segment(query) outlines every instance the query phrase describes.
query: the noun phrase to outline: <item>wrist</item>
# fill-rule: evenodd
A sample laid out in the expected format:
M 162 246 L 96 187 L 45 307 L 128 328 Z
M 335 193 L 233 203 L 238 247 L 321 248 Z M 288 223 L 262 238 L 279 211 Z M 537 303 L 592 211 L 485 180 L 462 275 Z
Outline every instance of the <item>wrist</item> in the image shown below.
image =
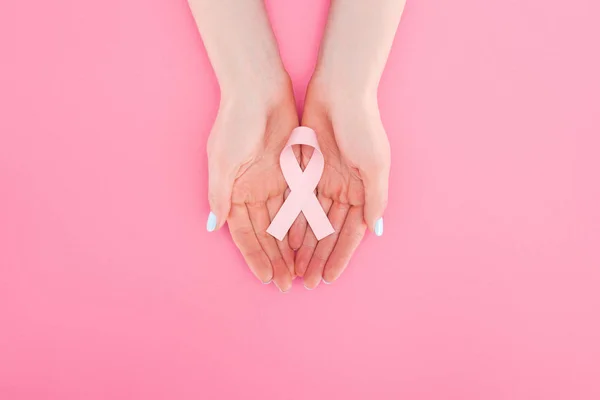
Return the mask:
M 361 110 L 377 108 L 377 91 L 378 87 L 377 83 L 369 82 L 362 80 L 347 79 L 344 77 L 337 76 L 329 71 L 317 68 L 309 84 L 307 91 L 307 98 L 310 101 L 319 101 L 332 113 L 345 110 Z
M 368 57 L 363 57 L 359 54 L 350 53 L 346 51 L 340 51 L 328 44 L 328 40 L 324 39 L 324 43 L 315 71 L 311 80 L 316 84 L 325 88 L 334 95 L 340 98 L 350 97 L 353 99 L 360 99 L 376 97 L 378 87 L 382 72 L 381 65 Z
M 221 92 L 221 102 L 236 102 L 240 100 L 251 102 L 255 105 L 267 105 L 272 104 L 284 98 L 293 91 L 290 77 L 282 66 L 274 65 L 275 63 L 262 66 L 256 64 L 251 67 L 237 71 L 230 71 L 218 80 Z

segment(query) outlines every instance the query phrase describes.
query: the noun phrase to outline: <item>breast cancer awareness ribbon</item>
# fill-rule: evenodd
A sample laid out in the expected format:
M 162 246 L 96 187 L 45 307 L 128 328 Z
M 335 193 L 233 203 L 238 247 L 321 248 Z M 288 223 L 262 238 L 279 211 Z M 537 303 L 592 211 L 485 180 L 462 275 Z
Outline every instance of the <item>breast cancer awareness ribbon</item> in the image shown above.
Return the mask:
M 304 214 L 317 239 L 320 240 L 335 232 L 314 192 L 322 175 L 324 167 L 324 158 L 320 150 L 315 132 L 307 127 L 299 127 L 294 129 L 280 156 L 280 164 L 283 175 L 290 189 L 290 193 L 268 228 L 266 232 L 281 241 L 284 237 L 300 213 Z M 292 150 L 292 145 L 307 145 L 314 148 L 313 155 L 303 172 Z

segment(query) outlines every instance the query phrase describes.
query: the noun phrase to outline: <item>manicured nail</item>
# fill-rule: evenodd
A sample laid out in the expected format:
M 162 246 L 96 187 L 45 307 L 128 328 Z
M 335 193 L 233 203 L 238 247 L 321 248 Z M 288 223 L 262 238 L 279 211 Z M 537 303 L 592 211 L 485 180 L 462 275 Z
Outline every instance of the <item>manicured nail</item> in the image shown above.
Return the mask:
M 309 290 L 313 290 L 313 288 L 310 288 L 305 285 L 304 284 L 305 289 Z
M 290 291 L 291 289 L 291 287 L 287 290 L 284 291 L 283 289 L 279 287 L 275 281 L 273 281 L 274 284 L 278 290 L 282 293 L 286 293 Z
M 217 225 L 217 216 L 211 211 L 209 214 L 206 226 L 207 231 L 210 232 L 214 231 Z
M 383 218 L 381 218 L 376 221 L 374 229 L 374 232 L 376 236 L 382 236 L 383 234 L 384 227 L 383 222 Z
M 333 282 L 329 282 L 322 278 L 322 282 L 327 285 L 329 285 Z

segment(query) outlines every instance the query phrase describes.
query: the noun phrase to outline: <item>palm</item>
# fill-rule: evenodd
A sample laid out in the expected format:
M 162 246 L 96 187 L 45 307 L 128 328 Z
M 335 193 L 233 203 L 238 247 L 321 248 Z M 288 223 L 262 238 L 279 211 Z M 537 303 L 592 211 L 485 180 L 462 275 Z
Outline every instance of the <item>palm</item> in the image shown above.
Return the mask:
M 232 204 L 248 204 L 252 205 L 263 204 L 271 199 L 283 196 L 287 186 L 280 169 L 278 158 L 282 147 L 278 140 L 276 143 L 264 143 L 250 155 L 248 162 L 241 165 L 236 178 L 234 182 L 232 194 Z
M 330 121 L 324 120 L 323 125 L 319 131 L 319 142 L 325 161 L 325 165 L 322 177 L 317 187 L 317 191 L 321 197 L 348 207 L 353 206 L 360 206 L 364 205 L 364 186 L 358 170 L 345 152 L 340 149 L 336 141 Z M 309 149 L 303 149 L 307 155 L 310 151 Z

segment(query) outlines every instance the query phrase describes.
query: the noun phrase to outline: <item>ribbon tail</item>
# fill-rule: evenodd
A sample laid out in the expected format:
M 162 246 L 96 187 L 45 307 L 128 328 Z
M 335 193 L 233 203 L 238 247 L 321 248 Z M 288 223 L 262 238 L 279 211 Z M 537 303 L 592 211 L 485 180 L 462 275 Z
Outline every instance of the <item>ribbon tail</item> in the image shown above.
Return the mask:
M 322 208 L 316 196 L 312 195 L 306 200 L 302 211 L 317 239 L 320 240 L 334 233 L 334 229 Z
M 269 226 L 266 232 L 280 241 L 282 241 L 295 220 L 301 211 L 303 199 L 301 195 L 292 191 L 285 201 L 284 203 Z

